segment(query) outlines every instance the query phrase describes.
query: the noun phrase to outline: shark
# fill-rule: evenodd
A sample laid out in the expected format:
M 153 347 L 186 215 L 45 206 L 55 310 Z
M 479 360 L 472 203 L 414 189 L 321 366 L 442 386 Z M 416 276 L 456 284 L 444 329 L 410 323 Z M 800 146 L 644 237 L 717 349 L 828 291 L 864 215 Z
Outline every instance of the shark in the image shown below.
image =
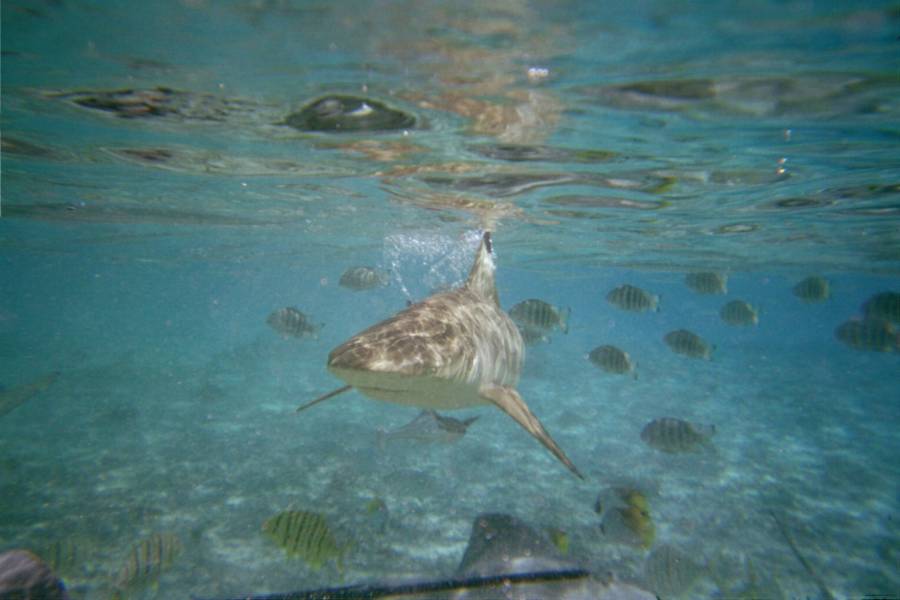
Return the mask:
M 299 407 L 298 412 L 354 388 L 364 395 L 377 400 L 429 410 L 450 410 L 482 405 L 493 405 L 503 411 L 535 438 L 578 478 L 583 476 L 529 408 L 516 388 L 525 355 L 525 346 L 519 330 L 500 305 L 495 282 L 495 266 L 491 232 L 485 230 L 467 279 L 461 287 L 433 295 L 364 330 L 333 349 L 328 356 L 327 370 L 347 384 Z

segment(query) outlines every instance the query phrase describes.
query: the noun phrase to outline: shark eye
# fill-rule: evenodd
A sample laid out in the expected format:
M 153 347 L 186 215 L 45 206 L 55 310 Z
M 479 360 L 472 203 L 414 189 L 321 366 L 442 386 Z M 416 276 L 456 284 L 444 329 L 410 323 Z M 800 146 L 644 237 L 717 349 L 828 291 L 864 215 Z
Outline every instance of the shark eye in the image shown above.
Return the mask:
M 485 232 L 483 238 L 487 251 L 492 254 L 493 253 L 492 246 L 491 236 L 490 232 Z

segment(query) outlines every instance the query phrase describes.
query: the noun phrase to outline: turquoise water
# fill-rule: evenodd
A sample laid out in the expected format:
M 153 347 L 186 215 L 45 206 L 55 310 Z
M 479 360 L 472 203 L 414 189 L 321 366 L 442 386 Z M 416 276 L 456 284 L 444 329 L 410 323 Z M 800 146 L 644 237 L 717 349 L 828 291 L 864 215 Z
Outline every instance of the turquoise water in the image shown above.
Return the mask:
M 77 556 L 58 566 L 75 598 L 108 598 L 130 546 L 156 532 L 176 533 L 184 549 L 154 582 L 127 590 L 133 598 L 212 597 L 453 575 L 477 514 L 500 511 L 569 534 L 569 559 L 599 575 L 650 587 L 645 565 L 651 548 L 669 544 L 697 559 L 699 575 L 679 597 L 825 597 L 817 576 L 834 598 L 900 595 L 898 353 L 855 349 L 836 339 L 835 330 L 877 292 L 900 291 L 900 59 L 900 13 L 893 3 L 632 2 L 620 9 L 583 2 L 473 4 L 184 0 L 158 3 L 9 0 L 2 5 L 2 194 L 0 296 L 0 382 L 8 393 L 57 371 L 55 382 L 0 418 L 0 549 L 73 547 Z M 535 297 L 572 310 L 569 331 L 528 349 L 518 391 L 587 479 L 579 482 L 503 413 L 487 406 L 451 414 L 481 418 L 454 445 L 376 444 L 376 429 L 393 430 L 414 419 L 418 410 L 375 402 L 353 391 L 299 415 L 293 408 L 342 384 L 324 369 L 328 352 L 351 335 L 465 276 L 483 228 L 493 229 L 502 306 Z M 328 93 L 364 96 L 415 116 L 416 127 L 377 133 L 303 132 L 282 124 L 287 116 Z M 341 573 L 332 562 L 317 571 L 286 555 L 260 531 L 265 519 L 290 508 L 321 512 L 348 550 Z M 594 500 L 621 486 L 639 489 L 648 499 L 656 537 L 650 549 L 601 525 Z M 657 452 L 639 439 L 644 424 L 664 415 L 717 426 L 712 449 L 673 455 Z M 265 323 L 269 313 L 293 305 L 324 326 L 316 338 L 282 338 Z M 584 358 L 592 347 L 618 344 L 637 362 L 637 379 L 603 373 Z M 627 282 L 661 296 L 659 312 L 626 313 L 605 300 L 607 292 Z M 688 327 L 716 346 L 710 362 L 676 355 L 661 341 L 665 332 Z M 368 264 L 390 272 L 390 285 L 356 293 L 337 284 L 345 268 Z M 697 295 L 684 284 L 684 274 L 699 269 L 727 273 L 727 295 Z M 720 321 L 719 308 L 734 298 L 759 308 L 759 325 L 739 329 Z M 830 280 L 830 300 L 805 305 L 790 290 L 813 273 Z M 120 90 L 118 113 L 76 105 L 74 101 Z M 802 566 L 770 514 L 776 512 L 814 573 Z M 384 501 L 387 515 L 366 510 L 373 497 Z

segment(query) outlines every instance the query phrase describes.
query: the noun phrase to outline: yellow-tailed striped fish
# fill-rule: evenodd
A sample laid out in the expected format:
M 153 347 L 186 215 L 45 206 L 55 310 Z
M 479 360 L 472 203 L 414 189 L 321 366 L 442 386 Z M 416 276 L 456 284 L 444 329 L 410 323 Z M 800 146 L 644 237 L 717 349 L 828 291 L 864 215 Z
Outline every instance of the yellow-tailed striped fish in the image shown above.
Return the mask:
M 727 276 L 723 274 L 715 272 L 697 272 L 693 273 L 688 273 L 685 277 L 685 282 L 688 287 L 694 291 L 701 294 L 725 294 L 727 291 Z
M 115 577 L 115 585 L 120 590 L 142 586 L 157 581 L 161 574 L 170 568 L 183 549 L 182 545 L 177 535 L 169 533 L 155 533 L 134 545 L 129 552 L 127 558 Z
M 331 559 L 336 559 L 338 570 L 343 571 L 343 557 L 347 548 L 339 545 L 333 535 L 324 516 L 314 512 L 301 510 L 283 511 L 265 521 L 262 528 L 289 556 L 298 556 L 313 568 L 317 570 Z
M 605 534 L 611 539 L 646 549 L 651 547 L 655 539 L 655 526 L 651 517 L 647 500 L 642 492 L 630 489 L 620 489 L 615 491 L 618 497 L 610 499 L 614 505 L 604 512 L 601 527 Z
M 655 526 L 651 517 L 649 503 L 645 494 L 641 491 L 629 486 L 612 488 L 601 492 L 593 509 L 601 516 L 601 530 L 609 540 L 636 546 L 646 549 L 652 546 L 655 539 Z
M 624 508 L 617 509 L 627 527 L 638 537 L 642 548 L 647 549 L 651 547 L 655 538 L 655 526 L 648 512 L 635 506 L 628 506 Z
M 622 309 L 634 312 L 659 311 L 659 296 L 651 294 L 640 288 L 626 284 L 624 284 L 610 291 L 606 297 L 609 302 Z
M 375 529 L 381 533 L 385 532 L 390 517 L 390 513 L 386 503 L 382 498 L 376 496 L 369 501 L 366 505 L 366 512 Z
M 560 552 L 563 555 L 568 555 L 569 547 L 570 542 L 568 534 L 564 530 L 553 527 L 548 527 L 547 533 L 551 541 Z
M 743 326 L 756 325 L 758 322 L 758 314 L 756 309 L 748 303 L 742 300 L 734 300 L 724 305 L 720 311 L 720 316 L 723 321 L 731 325 L 738 326 Z
M 792 293 L 806 303 L 813 303 L 822 302 L 830 298 L 830 286 L 828 280 L 820 276 L 809 276 L 804 279 L 792 287 Z
M 568 334 L 568 321 L 571 311 L 570 307 L 560 308 L 538 299 L 527 299 L 513 306 L 508 313 L 515 323 L 520 326 L 538 330 L 549 331 L 557 328 Z
M 388 511 L 387 506 L 384 500 L 380 497 L 373 497 L 366 505 L 366 512 L 371 515 L 380 513 L 384 512 L 385 513 Z

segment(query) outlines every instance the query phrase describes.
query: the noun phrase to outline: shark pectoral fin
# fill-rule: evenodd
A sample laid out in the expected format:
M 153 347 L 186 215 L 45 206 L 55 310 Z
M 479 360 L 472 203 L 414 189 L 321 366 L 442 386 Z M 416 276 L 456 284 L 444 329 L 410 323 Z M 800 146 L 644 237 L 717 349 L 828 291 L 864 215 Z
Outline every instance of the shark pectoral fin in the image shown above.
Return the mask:
M 583 480 L 584 477 L 546 431 L 536 416 L 532 413 L 516 390 L 510 387 L 496 386 L 483 386 L 479 391 L 480 396 L 490 401 L 511 417 L 540 442 L 574 474 Z
M 327 393 L 297 408 L 295 412 L 300 412 L 309 408 L 316 404 L 338 395 L 347 391 L 353 387 L 351 385 L 347 385 Z

